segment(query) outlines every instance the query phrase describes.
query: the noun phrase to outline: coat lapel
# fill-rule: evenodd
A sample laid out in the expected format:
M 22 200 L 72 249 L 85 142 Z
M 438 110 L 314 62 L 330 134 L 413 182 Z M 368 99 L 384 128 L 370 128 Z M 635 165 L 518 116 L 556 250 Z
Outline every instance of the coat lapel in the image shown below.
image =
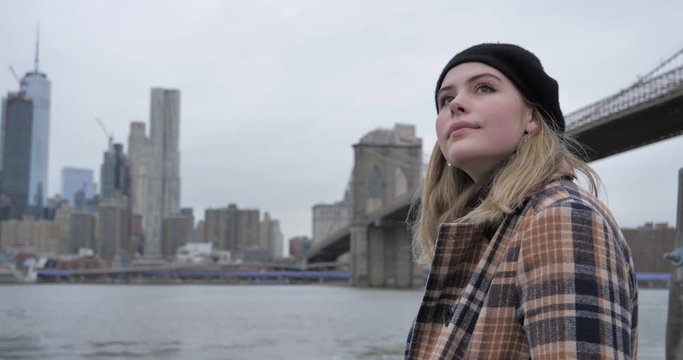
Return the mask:
M 508 237 L 506 233 L 516 216 L 507 216 L 498 228 L 472 272 L 468 282 L 457 301 L 452 307 L 452 315 L 449 326 L 450 331 L 445 332 L 449 336 L 439 341 L 441 350 L 440 358 L 457 359 L 463 358 L 470 338 L 473 332 L 486 295 L 493 278 L 504 255 Z
M 440 352 L 440 340 L 448 337 L 449 322 L 452 316 L 452 306 L 462 294 L 470 279 L 475 268 L 486 248 L 486 242 L 483 236 L 485 228 L 484 224 L 454 223 L 445 223 L 439 227 L 432 266 L 427 280 L 424 297 L 419 311 L 409 337 L 409 345 L 407 349 L 406 358 L 415 359 L 423 359 L 428 358 Z

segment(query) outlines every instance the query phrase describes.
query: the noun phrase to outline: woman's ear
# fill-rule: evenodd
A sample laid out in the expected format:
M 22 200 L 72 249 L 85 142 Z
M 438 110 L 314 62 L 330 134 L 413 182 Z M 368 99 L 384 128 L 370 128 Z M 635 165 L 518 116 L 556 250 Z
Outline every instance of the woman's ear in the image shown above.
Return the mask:
M 527 123 L 525 127 L 525 134 L 531 134 L 533 135 L 537 133 L 539 125 L 536 118 L 533 117 L 533 111 L 532 109 L 528 109 L 528 113 L 527 111 L 526 116 Z
M 534 135 L 538 132 L 539 125 L 537 121 L 538 120 L 532 119 L 527 124 L 525 128 L 525 133 L 529 134 Z

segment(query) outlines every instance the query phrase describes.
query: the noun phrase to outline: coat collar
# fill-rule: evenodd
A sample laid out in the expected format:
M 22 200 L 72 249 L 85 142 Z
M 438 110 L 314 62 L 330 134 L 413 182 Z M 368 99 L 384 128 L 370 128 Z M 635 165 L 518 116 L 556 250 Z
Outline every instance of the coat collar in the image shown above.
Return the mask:
M 482 308 L 483 303 L 490 285 L 505 252 L 509 238 L 507 231 L 517 219 L 516 213 L 506 216 L 487 245 L 481 257 L 474 267 L 470 278 L 461 295 L 452 307 L 452 315 L 449 326 L 452 325 L 454 331 L 450 332 L 448 342 L 454 345 L 449 349 L 456 349 L 457 355 L 463 355 L 465 351 L 475 325 Z M 485 227 L 483 227 L 480 235 L 484 234 Z
M 489 242 L 485 235 L 487 228 L 486 224 L 464 223 L 445 223 L 440 226 L 432 266 L 427 282 L 424 298 L 410 337 L 414 339 L 432 338 L 436 335 L 438 343 L 447 342 L 452 345 L 442 348 L 464 352 L 482 307 L 484 299 L 494 275 L 503 256 L 509 236 L 506 236 L 507 230 L 518 217 L 516 213 L 505 217 Z M 450 359 L 454 354 L 441 354 Z M 419 353 L 420 349 L 410 349 Z

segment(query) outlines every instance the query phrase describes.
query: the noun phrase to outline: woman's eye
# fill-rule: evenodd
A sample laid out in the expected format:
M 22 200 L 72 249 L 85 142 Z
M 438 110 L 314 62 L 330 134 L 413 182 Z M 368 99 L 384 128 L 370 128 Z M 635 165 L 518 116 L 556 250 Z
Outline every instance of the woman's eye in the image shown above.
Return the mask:
M 447 95 L 441 98 L 440 104 L 442 108 L 448 106 L 450 103 L 454 98 L 453 96 Z
M 475 90 L 476 93 L 491 93 L 495 92 L 495 89 L 491 86 L 487 84 L 483 83 L 478 85 Z

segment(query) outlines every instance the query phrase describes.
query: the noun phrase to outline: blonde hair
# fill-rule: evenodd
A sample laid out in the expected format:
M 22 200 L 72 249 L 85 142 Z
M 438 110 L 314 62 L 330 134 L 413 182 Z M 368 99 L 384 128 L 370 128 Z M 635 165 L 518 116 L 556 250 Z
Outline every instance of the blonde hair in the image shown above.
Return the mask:
M 529 197 L 542 189 L 545 185 L 563 175 L 584 174 L 590 190 L 596 196 L 600 180 L 594 170 L 576 154 L 581 149 L 577 142 L 569 136 L 553 130 L 536 106 L 530 105 L 532 109 L 532 119 L 538 122 L 538 132 L 518 144 L 516 151 L 503 162 L 486 181 L 477 184 L 462 170 L 448 165 L 437 143 L 433 149 L 421 193 L 416 195 L 411 205 L 410 214 L 417 214 L 411 226 L 413 234 L 413 251 L 418 263 L 428 264 L 432 261 L 438 228 L 439 224 L 448 222 L 497 224 L 505 214 L 511 213 Z

